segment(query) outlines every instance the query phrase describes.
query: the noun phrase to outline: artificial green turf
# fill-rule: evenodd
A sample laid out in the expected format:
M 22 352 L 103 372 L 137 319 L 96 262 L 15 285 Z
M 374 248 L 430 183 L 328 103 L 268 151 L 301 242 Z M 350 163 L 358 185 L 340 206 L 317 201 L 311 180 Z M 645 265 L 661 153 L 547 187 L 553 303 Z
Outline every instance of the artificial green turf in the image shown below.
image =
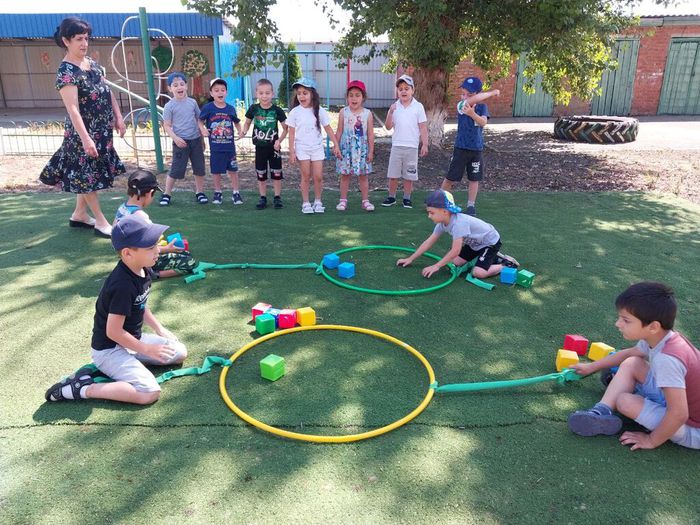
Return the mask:
M 73 202 L 71 195 L 0 195 L 0 359 L 2 363 L 0 522 L 16 523 L 319 522 L 591 523 L 686 523 L 700 520 L 697 477 L 698 453 L 667 444 L 655 451 L 631 453 L 612 438 L 583 439 L 569 434 L 564 421 L 571 410 L 594 403 L 602 392 L 596 377 L 565 386 L 547 384 L 520 390 L 437 396 L 416 421 L 388 435 L 352 445 L 314 445 L 283 440 L 248 427 L 228 410 L 218 395 L 218 372 L 197 378 L 177 379 L 165 384 L 160 402 L 146 409 L 105 402 L 45 404 L 45 387 L 89 360 L 89 343 L 95 297 L 116 260 L 108 242 L 66 226 Z M 310 270 L 224 270 L 208 272 L 207 279 L 186 285 L 178 278 L 156 283 L 149 304 L 160 320 L 189 347 L 188 364 L 197 365 L 209 354 L 228 356 L 256 336 L 249 308 L 261 300 L 282 307 L 314 306 L 320 322 L 361 326 L 386 332 L 417 348 L 429 360 L 440 383 L 518 378 L 550 373 L 564 333 L 576 333 L 617 346 L 625 345 L 614 326 L 614 297 L 632 281 L 662 279 L 676 288 L 680 314 L 676 328 L 700 342 L 697 259 L 700 253 L 697 231 L 700 209 L 681 200 L 637 194 L 518 194 L 483 194 L 478 213 L 501 231 L 504 249 L 537 275 L 533 289 L 499 286 L 490 293 L 459 280 L 438 293 L 395 297 L 362 294 L 335 286 Z M 229 373 L 228 391 L 237 403 L 263 421 L 301 432 L 339 434 L 363 431 L 398 419 L 419 403 L 428 388 L 427 373 L 404 349 L 364 335 L 330 332 L 309 332 L 268 341 L 251 349 Z M 365 243 L 416 247 L 432 228 L 422 209 L 379 208 L 373 215 L 361 211 L 356 197 L 343 215 L 332 210 L 333 192 L 327 195 L 328 212 L 322 216 L 302 216 L 296 193 L 288 193 L 285 210 L 254 211 L 252 194 L 242 208 L 194 205 L 191 194 L 177 193 L 172 208 L 150 208 L 151 217 L 188 236 L 194 255 L 209 262 L 303 263 L 320 261 L 324 253 Z M 345 256 L 357 264 L 356 285 L 392 289 L 415 288 L 447 279 L 447 272 L 425 281 L 419 267 L 395 268 L 396 252 L 360 252 Z M 270 352 L 286 357 L 288 374 L 273 384 L 260 378 L 257 362 Z M 111 214 L 122 198 L 105 193 L 102 207 Z M 450 244 L 446 238 L 433 251 L 443 254 Z

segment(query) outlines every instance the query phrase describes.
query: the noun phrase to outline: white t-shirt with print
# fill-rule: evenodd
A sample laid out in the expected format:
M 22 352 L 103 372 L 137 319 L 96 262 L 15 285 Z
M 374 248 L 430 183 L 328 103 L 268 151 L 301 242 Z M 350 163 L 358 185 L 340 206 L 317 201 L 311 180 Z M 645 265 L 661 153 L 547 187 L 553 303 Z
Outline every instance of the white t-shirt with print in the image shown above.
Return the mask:
M 290 111 L 286 122 L 288 126 L 295 129 L 295 148 L 315 148 L 323 145 L 323 138 L 321 133 L 316 126 L 316 119 L 312 107 L 306 108 L 299 105 L 295 107 Z M 330 124 L 330 117 L 327 111 L 323 107 L 319 107 L 319 121 L 321 129 Z
M 396 108 L 393 114 L 394 131 L 392 137 L 392 145 L 395 146 L 418 148 L 420 141 L 420 133 L 419 124 L 427 121 L 424 106 L 414 98 L 413 98 L 407 108 L 398 100 L 396 102 Z

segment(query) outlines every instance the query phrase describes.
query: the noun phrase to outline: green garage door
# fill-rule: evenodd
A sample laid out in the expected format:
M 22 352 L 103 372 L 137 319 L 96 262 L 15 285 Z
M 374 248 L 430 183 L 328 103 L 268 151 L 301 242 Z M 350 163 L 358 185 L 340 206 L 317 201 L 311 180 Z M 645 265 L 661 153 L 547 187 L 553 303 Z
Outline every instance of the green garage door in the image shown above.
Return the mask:
M 551 116 L 553 109 L 553 98 L 541 89 L 541 75 L 537 75 L 534 84 L 535 92 L 532 94 L 527 94 L 522 90 L 525 83 L 523 72 L 527 64 L 525 56 L 521 56 L 518 62 L 515 98 L 513 109 L 513 116 L 518 117 L 528 116 L 541 117 Z
M 671 42 L 667 59 L 659 105 L 658 114 L 678 114 L 695 115 L 700 114 L 700 38 L 673 38 Z
M 630 112 L 637 63 L 639 44 L 639 39 L 618 39 L 611 53 L 618 63 L 618 68 L 604 72 L 601 80 L 602 94 L 591 101 L 591 115 L 627 116 Z

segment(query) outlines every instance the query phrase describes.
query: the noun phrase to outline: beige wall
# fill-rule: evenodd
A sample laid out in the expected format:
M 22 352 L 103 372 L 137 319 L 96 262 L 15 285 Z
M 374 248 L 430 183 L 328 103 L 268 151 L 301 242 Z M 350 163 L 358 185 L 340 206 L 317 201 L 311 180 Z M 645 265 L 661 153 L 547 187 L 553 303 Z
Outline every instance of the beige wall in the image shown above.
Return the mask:
M 0 41 L 0 81 L 2 85 L 0 89 L 0 107 L 17 108 L 46 108 L 61 107 L 62 103 L 59 95 L 55 88 L 55 73 L 64 55 L 64 51 L 56 46 L 52 40 L 18 41 Z M 179 69 L 182 57 L 187 50 L 194 49 L 200 51 L 210 60 L 210 73 L 203 76 L 202 83 L 205 91 L 210 79 L 214 78 L 213 42 L 209 39 L 173 39 L 175 59 L 173 69 Z M 107 78 L 113 82 L 127 86 L 115 72 L 111 62 L 112 52 L 116 39 L 91 40 L 89 54 L 107 69 Z M 127 42 L 126 49 L 129 77 L 138 80 L 144 80 L 143 52 L 139 42 Z M 115 52 L 115 64 L 124 75 L 124 61 L 120 45 Z M 131 84 L 130 88 L 134 92 L 144 97 L 148 94 L 145 84 Z M 128 105 L 128 96 L 116 94 L 125 109 Z M 168 45 L 166 40 L 160 45 Z

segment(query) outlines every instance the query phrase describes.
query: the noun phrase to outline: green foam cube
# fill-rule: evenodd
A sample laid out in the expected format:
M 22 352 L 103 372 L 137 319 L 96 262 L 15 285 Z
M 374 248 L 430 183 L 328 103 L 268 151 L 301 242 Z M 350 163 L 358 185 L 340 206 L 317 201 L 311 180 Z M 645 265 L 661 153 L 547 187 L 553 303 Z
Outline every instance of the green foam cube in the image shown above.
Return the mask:
M 521 286 L 528 288 L 532 286 L 535 274 L 525 269 L 518 270 L 517 276 L 516 283 Z
M 260 361 L 260 371 L 263 378 L 271 381 L 275 381 L 285 375 L 285 359 L 274 354 L 270 354 Z
M 271 333 L 275 331 L 276 325 L 275 318 L 273 315 L 266 313 L 258 315 L 255 319 L 255 324 L 256 330 L 259 334 L 263 335 Z

